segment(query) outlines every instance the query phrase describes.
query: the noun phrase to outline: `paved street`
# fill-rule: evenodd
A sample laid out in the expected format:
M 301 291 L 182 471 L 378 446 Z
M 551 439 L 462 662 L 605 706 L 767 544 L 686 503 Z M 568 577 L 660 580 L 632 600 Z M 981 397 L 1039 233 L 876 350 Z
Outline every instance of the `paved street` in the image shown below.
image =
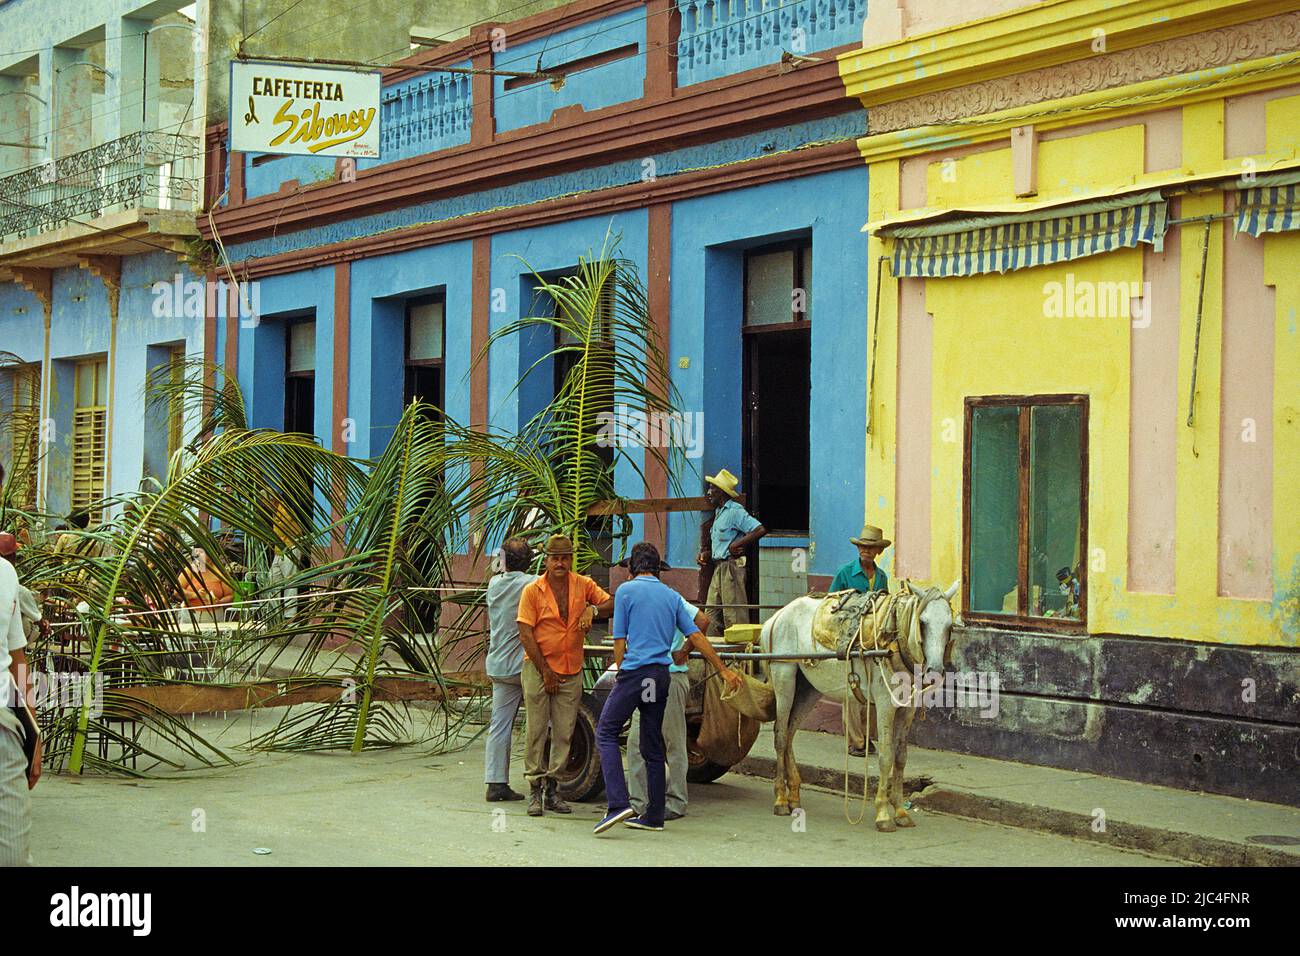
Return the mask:
M 845 822 L 841 796 L 805 788 L 805 832 L 794 832 L 791 819 L 772 815 L 770 781 L 731 773 L 716 784 L 693 788 L 690 815 L 660 834 L 619 829 L 600 839 L 589 832 L 600 811 L 595 805 L 578 805 L 573 815 L 528 819 L 522 803 L 488 805 L 483 801 L 481 741 L 460 754 L 431 756 L 408 750 L 347 755 L 258 755 L 248 765 L 218 774 L 185 775 L 141 782 L 101 777 L 50 776 L 39 785 L 34 800 L 34 855 L 42 865 L 530 865 L 910 865 L 939 864 L 1152 866 L 1174 864 L 1139 854 L 1094 846 L 1066 838 L 917 811 L 918 828 L 886 835 L 875 832 L 868 818 L 855 827 Z M 243 722 L 200 721 L 234 740 Z M 511 768 L 519 789 L 520 763 Z M 270 855 L 252 853 L 264 846 Z

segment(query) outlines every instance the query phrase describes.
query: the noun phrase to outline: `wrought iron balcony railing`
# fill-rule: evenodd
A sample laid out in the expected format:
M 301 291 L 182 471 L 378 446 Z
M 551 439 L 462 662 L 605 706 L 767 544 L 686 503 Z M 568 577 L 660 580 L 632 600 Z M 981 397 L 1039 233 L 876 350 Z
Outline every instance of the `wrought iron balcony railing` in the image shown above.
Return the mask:
M 23 238 L 54 230 L 83 217 L 96 218 L 125 209 L 138 208 L 197 211 L 201 199 L 199 146 L 197 138 L 168 133 L 139 132 L 45 163 L 0 179 L 0 240 Z
M 783 50 L 800 56 L 860 40 L 868 0 L 677 0 L 681 23 L 677 55 L 678 85 L 685 86 L 777 62 Z

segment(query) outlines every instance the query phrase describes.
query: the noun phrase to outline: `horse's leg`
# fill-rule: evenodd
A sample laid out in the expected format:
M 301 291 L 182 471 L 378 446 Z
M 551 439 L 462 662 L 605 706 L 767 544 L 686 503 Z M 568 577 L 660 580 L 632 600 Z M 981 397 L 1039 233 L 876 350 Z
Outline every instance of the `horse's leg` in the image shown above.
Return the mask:
M 786 751 L 784 760 L 788 797 L 788 805 L 791 810 L 800 807 L 800 796 L 801 778 L 793 750 L 793 741 L 796 733 L 803 721 L 814 708 L 821 696 L 808 681 L 801 676 L 796 679 L 795 699 L 791 711 L 789 728 L 786 741 Z
M 915 827 L 915 822 L 903 807 L 903 783 L 909 732 L 915 713 L 915 707 L 899 708 L 895 715 L 894 724 L 894 762 L 891 775 L 890 800 L 897 827 Z
M 876 668 L 870 668 L 869 686 L 876 706 L 877 729 L 878 784 L 874 802 L 875 808 L 875 827 L 882 832 L 893 832 L 896 828 L 889 797 L 889 786 L 895 762 L 894 729 L 896 709 L 890 695 L 891 687 L 882 680 Z
M 769 669 L 776 700 L 776 718 L 774 724 L 774 739 L 775 761 L 774 788 L 775 794 L 774 813 L 778 815 L 789 815 L 791 811 L 788 794 L 786 754 L 793 731 L 790 720 L 795 701 L 798 673 L 797 664 L 789 662 L 773 662 Z

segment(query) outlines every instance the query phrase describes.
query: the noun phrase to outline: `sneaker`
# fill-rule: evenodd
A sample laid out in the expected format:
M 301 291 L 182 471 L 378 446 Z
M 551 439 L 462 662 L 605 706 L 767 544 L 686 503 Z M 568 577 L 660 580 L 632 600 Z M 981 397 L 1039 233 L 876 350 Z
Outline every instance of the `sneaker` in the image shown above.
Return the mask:
M 663 831 L 664 827 L 662 823 L 657 825 L 649 822 L 638 816 L 634 816 L 624 821 L 624 825 L 629 828 L 640 830 L 657 831 Z
M 523 795 L 512 790 L 507 783 L 493 783 L 487 785 L 486 802 L 520 801 L 524 799 Z
M 615 826 L 620 822 L 627 820 L 635 815 L 635 811 L 630 806 L 616 810 L 610 809 L 602 819 L 593 827 L 593 834 L 601 834 Z
M 849 756 L 856 758 L 864 757 L 867 753 L 864 749 L 856 747 L 850 747 L 848 751 Z
M 665 812 L 664 821 L 673 821 L 685 818 L 685 814 L 670 810 Z

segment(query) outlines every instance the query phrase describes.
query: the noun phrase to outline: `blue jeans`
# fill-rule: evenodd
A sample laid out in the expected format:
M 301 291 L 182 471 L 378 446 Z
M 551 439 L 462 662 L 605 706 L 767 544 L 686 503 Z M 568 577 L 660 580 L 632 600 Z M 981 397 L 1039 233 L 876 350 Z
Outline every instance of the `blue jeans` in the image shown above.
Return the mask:
M 647 801 L 643 819 L 648 823 L 663 824 L 665 809 L 665 757 L 662 722 L 669 695 L 670 675 L 666 664 L 645 666 L 632 671 L 619 671 L 613 690 L 605 702 L 596 731 L 596 742 L 600 757 L 609 811 L 618 811 L 629 807 L 630 803 L 618 737 L 634 711 L 640 711 L 640 751 L 645 763 L 647 786 Z

